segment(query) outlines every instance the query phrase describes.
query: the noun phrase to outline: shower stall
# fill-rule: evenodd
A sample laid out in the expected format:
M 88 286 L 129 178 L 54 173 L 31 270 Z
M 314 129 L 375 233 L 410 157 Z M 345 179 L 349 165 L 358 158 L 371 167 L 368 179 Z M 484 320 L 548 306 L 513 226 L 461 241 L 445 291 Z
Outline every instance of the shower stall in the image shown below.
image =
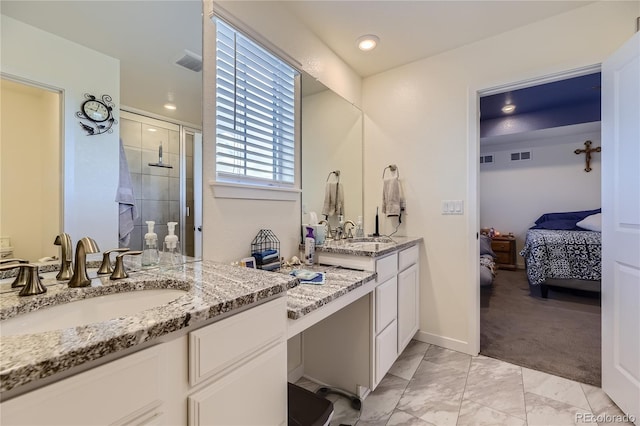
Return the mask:
M 139 217 L 134 221 L 134 229 L 128 246 L 133 250 L 142 250 L 147 221 L 154 221 L 160 247 L 166 235 L 168 222 L 178 222 L 177 232 L 184 255 L 200 258 L 201 220 L 201 190 L 201 167 L 200 147 L 202 139 L 200 131 L 186 126 L 128 111 L 121 110 L 119 127 L 131 178 Z

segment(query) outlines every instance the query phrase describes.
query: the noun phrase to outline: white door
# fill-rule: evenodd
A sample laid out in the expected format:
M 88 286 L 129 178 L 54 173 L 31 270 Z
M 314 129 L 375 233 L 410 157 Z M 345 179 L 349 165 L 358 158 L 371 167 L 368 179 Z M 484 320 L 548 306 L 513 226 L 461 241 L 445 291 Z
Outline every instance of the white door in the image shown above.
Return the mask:
M 624 46 L 602 64 L 602 196 L 603 238 L 602 289 L 602 388 L 625 413 L 640 420 L 640 33 L 636 33 Z

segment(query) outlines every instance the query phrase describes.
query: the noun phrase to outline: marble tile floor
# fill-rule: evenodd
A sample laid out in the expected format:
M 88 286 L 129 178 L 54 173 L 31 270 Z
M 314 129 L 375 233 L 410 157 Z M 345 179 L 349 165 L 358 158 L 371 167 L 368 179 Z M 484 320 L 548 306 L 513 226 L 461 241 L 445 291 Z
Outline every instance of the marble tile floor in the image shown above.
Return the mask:
M 405 350 L 376 389 L 365 399 L 361 413 L 351 408 L 347 399 L 336 395 L 327 396 L 334 402 L 334 414 L 331 425 L 385 426 L 457 426 L 469 425 L 496 426 L 501 425 L 514 426 L 615 425 L 634 425 L 616 420 L 623 418 L 623 414 L 600 388 L 566 379 L 483 356 L 475 357 L 436 346 L 413 340 Z M 313 391 L 319 386 L 315 383 L 303 378 L 297 384 Z

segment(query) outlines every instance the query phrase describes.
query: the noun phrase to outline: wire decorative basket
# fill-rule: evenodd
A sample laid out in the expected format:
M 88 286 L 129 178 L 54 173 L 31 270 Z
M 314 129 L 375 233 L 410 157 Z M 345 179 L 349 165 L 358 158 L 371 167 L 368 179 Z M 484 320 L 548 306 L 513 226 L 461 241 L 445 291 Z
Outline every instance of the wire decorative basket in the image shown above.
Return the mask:
M 256 267 L 263 270 L 276 271 L 280 269 L 280 242 L 276 235 L 269 229 L 261 229 L 251 243 L 251 256 L 255 258 L 256 262 Z

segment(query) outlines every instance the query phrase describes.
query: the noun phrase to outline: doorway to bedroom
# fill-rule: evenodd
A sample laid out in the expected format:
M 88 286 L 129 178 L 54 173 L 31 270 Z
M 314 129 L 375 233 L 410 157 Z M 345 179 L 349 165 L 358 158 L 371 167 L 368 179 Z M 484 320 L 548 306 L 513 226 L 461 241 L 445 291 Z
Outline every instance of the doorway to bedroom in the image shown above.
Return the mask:
M 549 287 L 548 298 L 541 297 L 541 285 L 530 286 L 529 281 L 537 282 L 539 273 L 530 267 L 528 276 L 522 252 L 530 227 L 577 229 L 576 223 L 600 207 L 600 155 L 595 149 L 600 146 L 600 69 L 590 69 L 571 76 L 531 86 L 486 93 L 480 98 L 480 137 L 478 187 L 479 226 L 485 237 L 481 237 L 480 346 L 480 354 L 519 365 L 599 386 L 600 382 L 600 298 L 598 292 L 571 289 L 572 285 L 561 282 L 562 287 Z M 545 213 L 586 212 L 563 224 L 539 223 Z M 558 261 L 546 259 L 548 268 L 573 269 L 564 273 L 568 276 L 575 272 L 579 260 L 564 258 Z

